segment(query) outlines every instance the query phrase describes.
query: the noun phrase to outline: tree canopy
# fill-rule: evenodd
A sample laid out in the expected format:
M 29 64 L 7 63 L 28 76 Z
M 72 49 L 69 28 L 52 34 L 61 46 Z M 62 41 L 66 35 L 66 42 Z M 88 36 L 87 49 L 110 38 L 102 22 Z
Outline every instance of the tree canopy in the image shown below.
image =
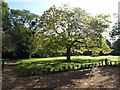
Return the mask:
M 61 46 L 65 48 L 63 49 L 66 49 L 67 56 L 67 60 L 70 61 L 70 54 L 72 49 L 77 49 L 80 51 L 92 50 L 92 51 L 96 52 L 101 51 L 105 44 L 105 46 L 106 46 L 105 42 L 103 45 L 104 40 L 102 35 L 103 31 L 109 27 L 109 23 L 108 16 L 106 15 L 98 15 L 94 17 L 90 15 L 80 8 L 68 8 L 66 5 L 60 8 L 57 8 L 54 6 L 49 9 L 50 10 L 45 11 L 43 15 L 40 18 L 41 33 L 42 33 L 49 36 L 52 35 L 52 37 L 56 37 L 58 39 L 54 39 L 57 40 L 53 43 L 56 43 Z M 108 52 L 110 51 L 109 46 L 105 49 L 109 49 Z
M 78 7 L 70 8 L 66 5 L 59 7 L 52 6 L 47 10 L 40 16 L 37 15 L 26 10 L 19 10 L 9 9 L 9 8 L 6 2 L 2 5 L 4 6 L 3 11 L 3 22 L 6 26 L 3 25 L 3 53 L 10 52 L 11 52 L 18 58 L 30 58 L 32 54 L 33 55 L 38 54 L 46 57 L 47 56 L 54 56 L 61 55 L 63 52 L 66 53 L 67 59 L 67 61 L 71 61 L 70 60 L 71 53 L 77 51 L 77 52 L 92 51 L 92 53 L 98 53 L 101 51 L 104 53 L 110 53 L 110 49 L 106 42 L 105 38 L 101 35 L 109 26 L 110 21 L 109 21 L 108 17 L 110 16 L 106 15 L 99 15 L 93 16 L 88 13 L 84 10 Z M 9 42 L 9 44 L 6 43 Z

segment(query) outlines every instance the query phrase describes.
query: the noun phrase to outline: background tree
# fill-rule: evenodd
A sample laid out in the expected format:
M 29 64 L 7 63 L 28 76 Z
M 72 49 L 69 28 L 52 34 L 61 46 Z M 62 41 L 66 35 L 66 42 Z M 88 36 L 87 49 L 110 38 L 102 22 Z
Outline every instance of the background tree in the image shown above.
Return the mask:
M 111 37 L 114 42 L 113 43 L 112 47 L 113 51 L 112 54 L 116 55 L 120 55 L 120 48 L 119 50 L 120 46 L 119 43 L 120 45 L 120 17 L 119 19 L 117 14 L 116 18 L 117 20 L 113 26 L 112 30 L 110 34 Z
M 11 28 L 10 14 L 9 12 L 10 10 L 8 4 L 3 1 L 2 3 L 1 1 L 2 7 L 0 10 L 1 10 L 2 22 L 2 28 L 0 29 L 2 29 L 0 33 L 1 33 L 2 36 L 0 38 L 2 38 L 2 55 L 3 57 L 7 57 L 7 55 L 10 59 L 12 56 L 12 54 L 14 50 L 14 43 L 13 45 L 11 38 L 12 40 L 11 34 L 10 36 L 9 31 Z
M 12 27 L 11 31 L 8 33 L 11 33 L 13 40 L 12 38 L 13 43 L 15 43 L 17 47 L 16 48 L 15 53 L 16 53 L 18 58 L 30 58 L 32 54 L 36 53 L 38 49 L 40 46 L 40 36 L 38 31 L 36 30 L 38 29 L 37 25 L 38 17 L 40 17 L 34 14 L 29 12 L 30 11 L 24 10 L 15 10 L 11 9 L 10 13 L 11 17 Z
M 3 1 L 2 3 L 1 1 L 2 5 L 2 10 L 1 8 L 2 16 L 2 30 L 4 31 L 9 30 L 9 29 L 11 25 L 10 19 L 10 15 L 9 10 L 10 10 L 8 4 Z
M 120 39 L 117 39 L 113 44 L 113 48 L 112 46 L 113 50 L 112 54 L 115 55 L 120 55 Z
M 118 15 L 116 15 L 116 21 L 113 26 L 112 29 L 111 33 L 110 31 L 110 35 L 112 38 L 113 39 L 117 38 L 115 37 L 120 38 L 120 17 L 119 19 Z
M 2 49 L 3 56 L 8 56 L 8 58 L 12 58 L 8 54 L 12 55 L 13 53 L 15 57 L 18 58 L 27 58 L 31 57 L 32 54 L 36 53 L 41 44 L 40 43 L 41 39 L 40 41 L 40 36 L 38 30 L 37 23 L 38 25 L 39 16 L 29 12 L 30 11 L 24 10 L 19 10 L 9 9 L 8 4 L 4 2 L 2 2 L 2 7 L 3 5 L 2 12 L 3 16 L 2 17 L 2 22 L 3 20 L 2 26 L 2 30 L 3 36 L 2 34 L 3 40 L 2 39 L 3 44 L 2 47 L 3 51 Z M 9 45 L 8 43 L 9 40 Z

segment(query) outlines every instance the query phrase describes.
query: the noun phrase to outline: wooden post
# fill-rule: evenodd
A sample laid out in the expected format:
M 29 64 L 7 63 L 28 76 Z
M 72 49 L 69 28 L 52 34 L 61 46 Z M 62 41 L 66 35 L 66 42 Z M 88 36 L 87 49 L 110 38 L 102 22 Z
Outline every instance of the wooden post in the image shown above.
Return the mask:
M 115 60 L 115 62 L 115 67 L 117 64 Z
M 99 61 L 99 67 L 101 65 Z
M 64 65 L 63 70 L 64 71 L 66 71 L 66 67 Z
M 68 70 L 70 70 L 70 66 L 68 64 Z
M 88 64 L 88 68 L 90 68 L 90 64 Z
M 106 57 L 105 62 L 105 66 L 107 66 L 108 61 Z
M 83 65 L 81 63 L 81 69 L 83 69 Z
M 94 67 L 96 67 L 97 66 L 95 62 Z
M 2 71 L 4 68 L 4 61 L 2 59 Z
M 77 65 L 77 69 L 79 69 L 79 65 Z
M 102 62 L 102 67 L 103 65 L 103 60 Z
M 75 69 L 73 65 L 72 68 L 73 71 Z
M 112 62 L 110 60 L 110 66 L 112 66 Z
M 94 64 L 92 62 L 92 67 L 94 67 Z
M 59 66 L 59 71 L 60 73 L 61 69 Z
M 84 66 L 85 70 L 86 68 L 86 63 Z
M 117 66 L 119 66 L 119 62 L 117 62 Z

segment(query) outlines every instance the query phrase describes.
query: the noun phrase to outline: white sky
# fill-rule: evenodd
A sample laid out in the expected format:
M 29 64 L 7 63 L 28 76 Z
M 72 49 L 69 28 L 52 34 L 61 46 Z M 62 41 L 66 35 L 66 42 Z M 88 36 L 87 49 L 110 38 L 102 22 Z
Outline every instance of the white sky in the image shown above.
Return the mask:
M 48 9 L 53 5 L 60 6 L 63 4 L 66 4 L 70 6 L 71 7 L 80 7 L 90 13 L 94 15 L 97 14 L 102 14 L 100 13 L 107 14 L 108 14 L 112 17 L 110 18 L 113 22 L 113 15 L 114 13 L 118 13 L 118 3 L 120 0 L 23 0 L 25 1 L 17 0 L 4 0 L 9 4 L 10 8 L 19 9 L 25 9 L 30 10 L 30 11 L 39 15 L 41 15 L 43 12 L 44 11 Z M 22 2 L 21 4 L 17 3 L 14 2 Z M 9 2 L 13 2 L 15 3 L 10 3 L 10 5 Z M 27 2 L 26 5 L 23 3 Z M 33 3 L 30 3 L 31 2 Z
M 56 0 L 52 0 L 57 3 L 55 4 L 57 5 L 61 5 L 61 3 L 65 3 L 64 2 L 69 4 L 71 6 L 77 6 L 82 8 L 93 14 L 99 13 L 112 14 L 115 12 L 116 14 L 118 11 L 118 1 L 120 0 L 59 0 L 59 3 L 56 2 Z
M 23 0 L 25 1 L 17 0 L 6 0 L 4 1 L 11 2 L 37 2 L 41 4 L 43 4 L 45 5 L 42 5 L 42 9 L 44 7 L 46 10 L 46 4 L 48 6 L 52 6 L 53 4 L 57 6 L 61 6 L 63 4 L 69 4 L 71 6 L 76 6 L 80 7 L 84 9 L 88 12 L 92 13 L 93 14 L 100 13 L 111 14 L 112 16 L 113 13 L 117 13 L 118 11 L 118 1 L 120 1 L 120 0 Z
M 41 15 L 43 12 L 44 11 L 49 9 L 49 7 L 51 7 L 53 5 L 57 6 L 61 6 L 63 4 L 67 4 L 71 7 L 79 7 L 85 10 L 91 14 L 95 15 L 98 14 L 109 14 L 111 16 L 110 21 L 111 19 L 113 23 L 114 21 L 113 13 L 114 15 L 114 13 L 118 13 L 118 3 L 120 0 L 23 0 L 25 1 L 17 0 L 4 0 L 9 4 L 10 8 L 19 9 L 25 9 L 29 10 L 34 13 Z M 17 3 L 10 3 L 13 2 L 22 2 L 21 4 Z M 24 2 L 30 3 L 31 4 L 26 4 L 25 6 Z

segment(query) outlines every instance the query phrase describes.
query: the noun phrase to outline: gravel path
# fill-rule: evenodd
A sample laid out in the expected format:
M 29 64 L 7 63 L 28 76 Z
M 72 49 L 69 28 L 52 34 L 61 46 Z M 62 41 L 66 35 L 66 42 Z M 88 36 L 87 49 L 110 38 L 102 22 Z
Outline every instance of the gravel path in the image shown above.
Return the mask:
M 26 77 L 18 77 L 16 72 L 14 70 L 16 67 L 17 66 L 13 64 L 13 65 L 6 66 L 3 73 L 3 90 L 29 90 L 37 88 L 53 88 L 57 90 L 57 89 L 59 90 L 63 88 L 71 88 L 71 90 L 73 90 L 73 88 L 119 88 L 120 90 L 120 68 L 107 66 L 105 67 L 97 67 L 89 69 L 79 70 L 66 72 L 50 74 L 48 75 L 41 75 Z

